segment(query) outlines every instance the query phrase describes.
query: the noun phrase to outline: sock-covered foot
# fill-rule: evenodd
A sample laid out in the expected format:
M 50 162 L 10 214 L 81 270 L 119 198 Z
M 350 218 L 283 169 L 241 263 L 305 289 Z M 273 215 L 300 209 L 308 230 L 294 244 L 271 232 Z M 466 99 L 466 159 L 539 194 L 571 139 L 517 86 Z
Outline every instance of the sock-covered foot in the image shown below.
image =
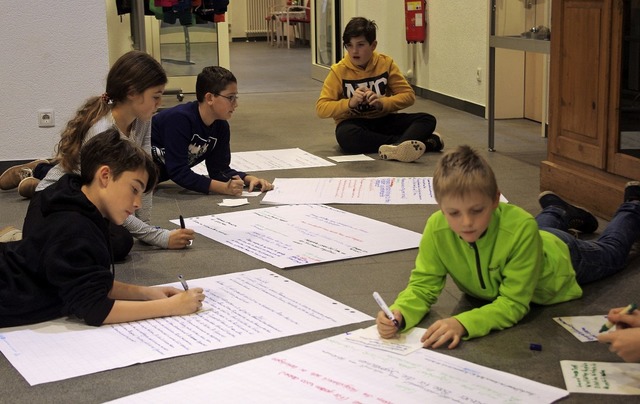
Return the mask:
M 564 210 L 566 213 L 564 218 L 567 228 L 576 230 L 582 233 L 592 233 L 596 231 L 598 227 L 598 222 L 594 215 L 586 209 L 570 204 L 562 199 L 556 194 L 551 191 L 545 191 L 540 194 L 538 199 L 540 204 L 543 209 L 549 206 L 556 206 Z
M 408 140 L 396 145 L 383 145 L 379 147 L 379 156 L 385 160 L 397 160 L 403 162 L 413 162 L 423 155 L 426 149 L 425 143 L 415 140 Z

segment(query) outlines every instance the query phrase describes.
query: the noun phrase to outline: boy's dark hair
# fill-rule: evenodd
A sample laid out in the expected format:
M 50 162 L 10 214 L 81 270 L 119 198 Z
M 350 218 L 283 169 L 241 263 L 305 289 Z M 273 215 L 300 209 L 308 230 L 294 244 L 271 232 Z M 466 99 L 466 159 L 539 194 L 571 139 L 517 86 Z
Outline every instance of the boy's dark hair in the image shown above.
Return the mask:
M 110 167 L 114 180 L 116 180 L 126 171 L 136 171 L 141 168 L 147 172 L 149 177 L 144 192 L 148 192 L 154 189 L 158 179 L 158 175 L 156 166 L 152 159 L 144 150 L 128 139 L 122 138 L 117 128 L 113 127 L 89 139 L 83 146 L 81 150 L 81 180 L 82 184 L 89 184 L 93 181 L 95 174 L 100 166 L 106 165 Z
M 342 38 L 344 47 L 352 40 L 350 39 L 361 36 L 364 36 L 368 43 L 371 44 L 376 40 L 376 34 L 377 26 L 375 21 L 367 19 L 363 17 L 353 17 L 347 24 L 344 30 Z
M 498 193 L 498 188 L 496 179 L 493 171 L 487 161 L 468 145 L 461 145 L 454 150 L 450 151 L 443 155 L 437 164 L 433 179 L 433 187 L 435 199 L 439 202 L 441 198 L 450 196 L 459 197 L 463 197 L 472 192 L 479 192 L 494 200 Z
M 237 83 L 237 80 L 233 73 L 227 69 L 219 66 L 210 66 L 203 68 L 202 72 L 198 74 L 196 82 L 196 97 L 198 102 L 203 102 L 205 98 L 206 93 L 211 93 L 217 95 L 227 87 L 231 83 Z

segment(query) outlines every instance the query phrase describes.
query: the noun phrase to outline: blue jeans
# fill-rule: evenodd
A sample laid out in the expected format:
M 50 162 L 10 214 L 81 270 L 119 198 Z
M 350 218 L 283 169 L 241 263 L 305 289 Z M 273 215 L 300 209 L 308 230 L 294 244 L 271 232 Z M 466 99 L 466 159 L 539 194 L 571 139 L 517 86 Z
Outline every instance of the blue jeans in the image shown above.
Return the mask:
M 554 234 L 567 244 L 578 283 L 582 285 L 591 282 L 596 281 L 616 273 L 623 269 L 626 263 L 628 255 L 634 242 L 640 237 L 640 202 L 626 202 L 619 207 L 611 221 L 607 227 L 596 240 L 580 240 L 569 233 L 564 219 L 565 211 L 557 206 L 549 206 L 536 216 L 536 220 L 540 229 Z

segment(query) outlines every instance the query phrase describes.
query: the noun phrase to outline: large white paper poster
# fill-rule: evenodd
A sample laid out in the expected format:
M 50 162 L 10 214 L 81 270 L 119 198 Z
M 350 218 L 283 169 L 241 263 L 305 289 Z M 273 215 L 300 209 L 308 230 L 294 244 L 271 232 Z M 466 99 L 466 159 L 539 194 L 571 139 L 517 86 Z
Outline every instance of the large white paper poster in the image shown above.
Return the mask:
M 432 189 L 432 177 L 345 177 L 343 178 L 276 178 L 273 183 L 274 189 L 268 192 L 262 199 L 261 204 L 326 204 L 337 203 L 360 204 L 437 204 Z
M 249 271 L 199 279 L 189 280 L 190 287 L 204 287 L 206 309 L 192 315 L 161 318 L 99 327 L 92 327 L 64 319 L 27 326 L 0 329 L 0 350 L 31 385 L 55 381 L 129 365 L 304 333 L 374 319 L 369 316 L 266 269 Z
M 551 403 L 568 395 L 567 391 L 442 354 L 430 349 L 418 349 L 407 355 L 399 355 L 382 350 L 372 349 L 349 340 L 347 335 L 339 335 L 218 370 L 114 401 L 120 403 L 164 403 L 187 402 L 244 403 L 334 403 L 338 402 L 370 404 L 476 403 Z
M 304 168 L 332 166 L 336 164 L 297 148 L 283 149 L 257 151 L 237 152 L 231 153 L 231 160 L 230 167 L 236 170 L 246 172 L 263 171 L 287 169 Z M 202 175 L 208 175 L 205 162 L 204 161 L 192 168 L 193 171 Z
M 353 214 L 324 205 L 285 205 L 279 206 L 213 215 L 185 218 L 186 226 L 203 235 L 280 268 L 284 268 L 360 257 L 418 247 L 421 234 L 358 215 Z
M 391 205 L 414 204 L 437 204 L 432 186 L 432 177 L 334 177 L 332 178 L 276 178 L 273 183 L 274 189 L 266 193 L 260 203 L 273 205 L 284 204 L 378 204 Z M 499 201 L 508 202 L 502 194 Z

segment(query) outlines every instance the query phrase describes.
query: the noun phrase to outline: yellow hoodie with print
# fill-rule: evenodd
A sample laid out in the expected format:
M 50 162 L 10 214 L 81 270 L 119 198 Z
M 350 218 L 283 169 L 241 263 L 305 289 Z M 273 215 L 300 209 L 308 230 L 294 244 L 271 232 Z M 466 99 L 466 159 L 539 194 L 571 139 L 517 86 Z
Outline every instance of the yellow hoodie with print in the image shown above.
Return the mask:
M 332 66 L 330 71 L 324 82 L 320 96 L 316 104 L 316 113 L 321 118 L 333 118 L 337 124 L 347 119 L 358 118 L 378 118 L 411 106 L 415 101 L 415 92 L 406 80 L 391 57 L 373 51 L 372 58 L 364 69 L 353 64 L 348 55 Z M 380 100 L 383 106 L 382 110 L 362 106 L 356 109 L 350 109 L 348 103 L 356 89 L 364 86 L 382 96 Z

